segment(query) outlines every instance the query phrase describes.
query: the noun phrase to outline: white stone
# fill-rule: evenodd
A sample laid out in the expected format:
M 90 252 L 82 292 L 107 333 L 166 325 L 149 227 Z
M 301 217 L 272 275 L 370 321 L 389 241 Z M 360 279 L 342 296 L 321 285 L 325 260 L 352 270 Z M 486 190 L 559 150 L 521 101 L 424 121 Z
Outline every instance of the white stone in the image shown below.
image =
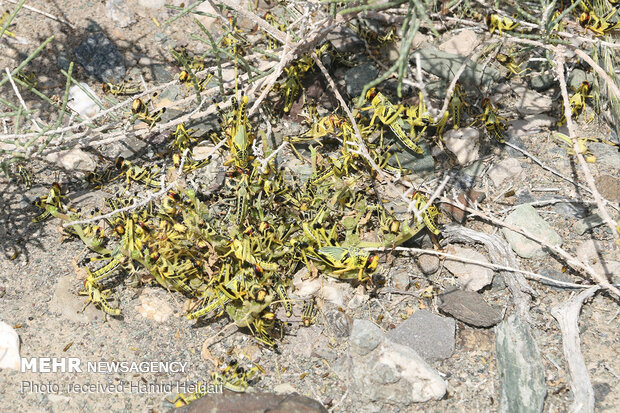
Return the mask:
M 473 162 L 479 158 L 478 146 L 479 138 L 479 131 L 474 128 L 463 128 L 455 130 L 452 129 L 444 133 L 443 140 L 447 149 L 457 157 L 459 164 L 464 165 Z
M 496 187 L 499 187 L 505 180 L 509 178 L 514 179 L 518 177 L 522 172 L 522 168 L 519 160 L 515 158 L 508 158 L 503 160 L 497 164 L 488 171 L 488 176 L 493 182 Z
M 106 5 L 106 13 L 109 18 L 115 22 L 118 27 L 123 28 L 127 27 L 136 22 L 135 15 L 124 0 L 107 0 Z
M 163 8 L 164 6 L 167 2 L 166 0 L 138 0 L 138 4 L 143 7 L 151 9 L 156 9 Z
M 137 311 L 146 318 L 151 319 L 157 322 L 164 322 L 172 315 L 173 311 L 168 303 L 160 298 L 159 298 L 152 295 L 144 294 L 140 296 L 140 305 L 136 306 Z
M 17 332 L 9 325 L 4 322 L 0 321 L 0 369 L 7 369 L 20 370 L 19 338 Z
M 89 171 L 93 172 L 96 168 L 96 163 L 89 154 L 82 150 L 77 148 L 64 151 L 50 153 L 46 157 L 47 160 L 55 163 L 67 170 L 72 170 L 85 172 Z
M 444 265 L 446 269 L 458 278 L 461 285 L 467 290 L 474 291 L 478 291 L 491 283 L 494 275 L 493 270 L 487 267 L 479 265 L 450 259 L 446 258 Z M 450 246 L 446 249 L 450 254 L 469 259 L 486 263 L 490 263 L 485 256 L 472 249 L 455 246 Z
M 478 45 L 479 41 L 478 35 L 472 30 L 467 30 L 462 31 L 448 40 L 439 45 L 439 50 L 450 53 L 462 56 L 469 56 Z
M 81 116 L 87 118 L 91 118 L 97 114 L 100 110 L 99 106 L 77 85 L 75 85 L 70 88 L 67 106 L 76 112 Z M 97 95 L 87 84 L 83 82 L 79 84 L 93 96 L 96 97 Z

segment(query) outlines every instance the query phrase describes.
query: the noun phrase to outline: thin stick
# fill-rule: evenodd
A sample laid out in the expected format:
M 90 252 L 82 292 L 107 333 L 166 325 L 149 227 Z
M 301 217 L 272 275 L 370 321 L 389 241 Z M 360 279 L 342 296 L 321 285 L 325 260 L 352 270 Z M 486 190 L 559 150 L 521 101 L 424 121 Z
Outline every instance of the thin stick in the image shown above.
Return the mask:
M 9 81 L 17 97 L 25 111 L 27 116 L 34 126 L 34 128 L 40 132 L 42 132 L 42 129 L 34 119 L 30 117 L 29 112 L 29 110 L 20 93 L 11 75 L 11 73 L 8 68 L 4 68 L 7 75 Z
M 426 254 L 449 258 L 452 260 L 473 264 L 498 270 L 520 273 L 526 275 L 528 279 L 539 280 L 543 280 L 560 287 L 579 288 L 579 289 L 591 287 L 591 285 L 576 284 L 553 279 L 540 274 L 525 270 L 471 259 L 455 255 L 434 250 L 409 247 L 373 247 L 371 248 L 363 248 L 367 251 L 376 251 L 383 252 L 398 251 L 414 253 L 421 255 Z
M 544 169 L 563 179 L 584 190 L 592 194 L 592 191 L 588 187 L 577 182 L 568 177 L 563 175 L 559 172 L 552 168 L 546 165 L 532 154 L 526 150 L 519 147 L 507 141 L 503 144 L 508 146 L 520 152 L 527 157 L 528 157 L 537 164 Z M 619 210 L 613 203 L 605 199 L 603 199 L 606 204 L 614 209 Z
M 567 263 L 574 268 L 587 274 L 600 285 L 611 291 L 620 298 L 620 290 L 614 286 L 602 275 L 598 273 L 590 266 L 586 263 L 584 263 L 571 255 L 559 246 L 555 246 L 550 244 L 544 240 L 532 234 L 527 230 L 518 228 L 513 225 L 509 224 L 502 220 L 488 215 L 477 209 L 466 206 L 457 200 L 448 199 L 444 197 L 439 201 L 452 205 L 492 223 L 507 228 L 512 231 L 521 234 L 547 248 L 565 259 Z
M 564 75 L 565 53 L 564 48 L 559 47 L 556 51 L 556 72 L 558 76 L 564 105 L 564 115 L 566 119 L 570 138 L 573 144 L 573 148 L 585 177 L 585 179 L 597 204 L 600 214 L 607 225 L 611 230 L 611 234 L 617 234 L 616 229 L 616 225 L 606 209 L 601 196 L 596 187 L 591 171 L 579 149 L 579 147 L 575 132 L 566 84 L 566 80 Z M 616 236 L 617 241 L 620 236 Z M 620 91 L 618 96 L 620 99 Z
M 68 26 L 72 29 L 76 28 L 70 23 L 66 20 L 57 17 L 51 14 L 44 12 L 33 7 L 27 5 L 23 5 L 23 8 L 27 9 L 34 12 L 42 15 L 51 19 L 67 25 Z M 6 0 L 16 5 L 18 2 L 14 0 Z

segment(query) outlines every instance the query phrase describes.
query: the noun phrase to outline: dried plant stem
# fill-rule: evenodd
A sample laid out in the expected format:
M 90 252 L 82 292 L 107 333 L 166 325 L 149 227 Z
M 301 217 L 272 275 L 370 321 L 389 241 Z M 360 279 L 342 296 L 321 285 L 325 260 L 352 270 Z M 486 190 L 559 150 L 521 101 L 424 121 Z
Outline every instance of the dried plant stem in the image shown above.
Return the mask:
M 594 391 L 590 381 L 588 369 L 581 351 L 578 322 L 579 315 L 584 301 L 588 298 L 593 296 L 595 292 L 599 290 L 600 286 L 593 286 L 582 292 L 563 303 L 551 309 L 551 313 L 558 322 L 562 335 L 562 340 L 565 357 L 568 364 L 571 377 L 571 386 L 574 398 L 571 408 L 571 412 L 584 412 L 586 413 L 594 411 Z
M 570 138 L 573 144 L 573 148 L 585 177 L 585 179 L 596 202 L 600 213 L 607 226 L 611 229 L 611 234 L 617 234 L 614 222 L 606 209 L 601 196 L 596 187 L 594 179 L 590 170 L 581 152 L 580 152 L 572 118 L 571 108 L 564 74 L 565 54 L 565 49 L 559 46 L 556 51 L 556 58 L 555 56 L 556 65 L 555 69 L 558 76 L 564 105 L 564 115 L 566 119 Z
M 500 219 L 490 216 L 479 210 L 466 206 L 460 202 L 445 197 L 440 199 L 440 202 L 449 204 L 455 206 L 460 209 L 494 224 L 501 226 L 518 233 L 536 242 L 552 251 L 559 256 L 565 259 L 567 264 L 576 269 L 588 275 L 601 286 L 611 291 L 620 298 L 620 290 L 614 286 L 602 275 L 598 273 L 586 263 L 584 263 L 571 255 L 559 246 L 555 246 L 550 244 L 544 240 L 532 234 L 526 230 L 507 223 Z

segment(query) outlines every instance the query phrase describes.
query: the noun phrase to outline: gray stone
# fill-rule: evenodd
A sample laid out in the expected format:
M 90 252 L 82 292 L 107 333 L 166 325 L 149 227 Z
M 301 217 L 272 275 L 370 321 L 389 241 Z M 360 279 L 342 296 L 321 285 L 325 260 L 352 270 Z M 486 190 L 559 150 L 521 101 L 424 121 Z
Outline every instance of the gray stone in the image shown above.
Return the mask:
M 447 359 L 453 354 L 455 347 L 455 328 L 456 324 L 454 320 L 450 318 L 442 317 L 425 310 L 418 310 L 409 318 L 387 334 L 388 338 L 397 343 L 410 347 L 414 350 L 427 361 L 433 361 Z
M 522 138 L 518 134 L 510 133 L 510 128 L 505 135 L 505 141 L 510 143 L 515 146 L 521 149 L 527 150 L 524 142 Z M 520 151 L 511 147 L 507 145 L 503 147 L 507 156 L 514 158 L 525 158 L 526 156 Z
M 378 70 L 371 64 L 367 63 L 365 64 L 361 64 L 348 70 L 345 74 L 344 78 L 347 92 L 350 96 L 355 97 L 361 94 L 365 85 L 376 79 L 378 75 Z
M 527 204 L 523 204 L 516 207 L 513 212 L 506 217 L 506 223 L 516 226 L 518 228 L 523 228 L 537 237 L 542 239 L 551 245 L 558 246 L 562 245 L 562 240 L 558 233 L 545 221 L 544 221 L 533 207 Z M 545 249 L 538 243 L 520 234 L 503 227 L 502 232 L 516 254 L 524 258 L 543 258 L 546 254 Z
M 496 324 L 502 320 L 502 315 L 499 310 L 491 306 L 484 300 L 480 294 L 470 291 L 454 290 L 440 295 L 441 302 L 439 309 L 444 312 L 461 321 L 476 327 L 490 327 Z
M 422 69 L 426 72 L 437 76 L 447 81 L 451 81 L 455 74 L 463 63 L 467 61 L 466 68 L 459 79 L 462 85 L 466 87 L 476 87 L 483 86 L 488 87 L 503 80 L 501 73 L 490 65 L 486 65 L 478 64 L 470 60 L 465 57 L 450 53 L 443 52 L 434 48 L 429 47 L 418 51 L 420 58 Z M 415 59 L 412 55 L 410 59 L 411 63 L 415 65 Z
M 421 140 L 417 144 L 424 150 L 422 154 L 413 153 L 405 149 L 400 153 L 398 154 L 400 162 L 403 168 L 409 169 L 412 173 L 424 176 L 434 171 L 435 169 L 435 162 L 429 145 L 425 140 Z
M 574 229 L 578 234 L 582 235 L 589 231 L 593 230 L 595 228 L 604 224 L 603 218 L 598 214 L 591 214 L 585 218 L 578 221 L 574 225 Z
M 516 178 L 520 175 L 523 169 L 522 168 L 519 160 L 514 158 L 508 158 L 501 161 L 489 170 L 488 173 L 489 178 L 493 181 L 495 187 L 499 187 L 505 180 L 510 178 L 510 181 L 514 183 Z
M 569 75 L 567 84 L 569 87 L 569 94 L 571 89 L 576 91 L 581 85 L 583 81 L 587 81 L 592 82 L 593 78 L 592 74 L 587 73 L 580 69 L 573 69 Z
M 620 154 L 617 147 L 605 143 L 591 142 L 587 146 L 590 151 L 597 157 L 597 164 L 601 164 L 613 169 L 616 173 L 620 173 Z
M 430 254 L 420 254 L 416 259 L 418 265 L 421 271 L 425 274 L 432 274 L 436 273 L 439 269 L 440 264 L 440 260 L 437 256 Z
M 410 282 L 410 278 L 408 273 L 399 269 L 392 274 L 392 284 L 394 288 L 401 290 L 406 290 L 409 286 Z
M 341 311 L 326 311 L 325 314 L 326 322 L 326 326 L 325 326 L 329 333 L 335 337 L 348 337 L 351 332 L 353 320 L 350 316 L 345 313 Z
M 101 82 L 119 82 L 123 80 L 126 71 L 123 58 L 114 45 L 102 32 L 91 35 L 78 46 L 74 50 L 77 62 L 81 64 L 89 75 L 93 76 Z
M 477 161 L 463 169 L 464 174 L 465 174 L 471 177 L 478 177 L 482 176 L 486 168 L 485 162 L 481 161 Z
M 510 135 L 523 136 L 539 133 L 542 129 L 546 129 L 551 127 L 555 124 L 556 120 L 552 117 L 542 114 L 529 116 L 523 119 L 519 119 L 511 120 L 508 124 L 508 129 L 506 133 Z
M 340 26 L 333 30 L 328 34 L 327 39 L 331 42 L 335 49 L 342 53 L 347 53 L 352 50 L 355 50 L 359 48 L 364 48 L 364 43 L 351 28 L 344 26 Z
M 551 88 L 555 83 L 555 79 L 553 75 L 546 73 L 538 75 L 532 76 L 530 79 L 530 86 L 535 90 L 539 92 L 543 92 Z
M 494 274 L 493 270 L 487 267 L 446 258 L 444 262 L 445 268 L 458 278 L 459 283 L 464 289 L 472 291 L 478 291 L 492 283 Z M 489 263 L 486 257 L 478 252 L 470 248 L 464 248 L 452 245 L 447 248 L 447 252 L 460 257 L 485 263 Z
M 496 328 L 496 349 L 498 364 L 498 369 L 500 373 L 500 412 L 510 412 L 537 413 L 542 411 L 545 398 L 547 392 L 543 364 L 539 350 L 527 324 L 519 319 L 516 315 L 512 315 Z
M 587 215 L 587 211 L 583 203 L 573 201 L 566 197 L 566 202 L 558 202 L 551 205 L 551 209 L 555 212 L 564 216 L 571 217 L 579 218 L 583 218 Z M 540 196 L 540 200 L 553 199 L 565 199 L 563 198 L 552 195 L 544 194 Z
M 413 403 L 441 399 L 446 393 L 446 384 L 436 371 L 429 366 L 413 349 L 393 342 L 386 337 L 378 326 L 367 320 L 355 320 L 349 343 L 348 357 L 341 364 L 345 365 L 342 370 L 348 377 L 349 389 L 352 397 L 359 401 L 364 407 L 364 411 L 379 411 L 387 405 L 396 406 L 401 409 L 409 407 Z
M 168 69 L 162 64 L 155 63 L 150 65 L 150 69 L 153 77 L 153 80 L 158 83 L 166 83 L 172 81 L 174 77 L 172 75 Z M 178 89 L 177 92 L 178 95 Z
M 611 278 L 614 274 L 620 274 L 620 262 L 612 259 L 618 255 L 613 255 L 614 249 L 613 241 L 604 242 L 599 240 L 589 239 L 580 244 L 577 248 L 576 253 L 578 259 L 592 267 L 596 273 L 597 272 Z
M 106 13 L 109 18 L 114 21 L 117 26 L 121 28 L 127 27 L 136 22 L 135 15 L 124 0 L 106 0 Z
M 451 129 L 444 134 L 443 139 L 446 148 L 456 156 L 459 164 L 463 165 L 471 163 L 479 158 L 479 150 L 478 146 L 479 138 L 479 131 L 475 128 L 460 128 L 462 129 L 455 130 Z
M 522 115 L 527 115 L 540 114 L 551 110 L 553 106 L 553 102 L 551 97 L 541 94 L 524 86 L 517 85 L 519 86 L 514 86 L 510 89 L 517 95 L 516 110 Z
M 564 274 L 558 271 L 545 268 L 540 271 L 540 274 L 547 277 L 557 281 L 569 283 L 573 283 L 574 281 Z M 540 279 L 540 283 L 548 286 L 554 289 L 561 290 L 568 289 L 572 289 L 571 287 L 565 286 L 560 285 L 544 279 Z

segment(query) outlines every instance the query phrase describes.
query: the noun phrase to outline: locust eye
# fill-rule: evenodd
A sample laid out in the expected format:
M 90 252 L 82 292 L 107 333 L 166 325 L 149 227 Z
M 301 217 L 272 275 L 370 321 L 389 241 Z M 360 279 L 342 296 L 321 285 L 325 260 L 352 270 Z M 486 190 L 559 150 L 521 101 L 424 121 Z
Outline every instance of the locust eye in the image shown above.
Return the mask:
M 115 163 L 116 168 L 120 170 L 121 169 L 123 168 L 124 158 L 119 156 L 116 160 Z

